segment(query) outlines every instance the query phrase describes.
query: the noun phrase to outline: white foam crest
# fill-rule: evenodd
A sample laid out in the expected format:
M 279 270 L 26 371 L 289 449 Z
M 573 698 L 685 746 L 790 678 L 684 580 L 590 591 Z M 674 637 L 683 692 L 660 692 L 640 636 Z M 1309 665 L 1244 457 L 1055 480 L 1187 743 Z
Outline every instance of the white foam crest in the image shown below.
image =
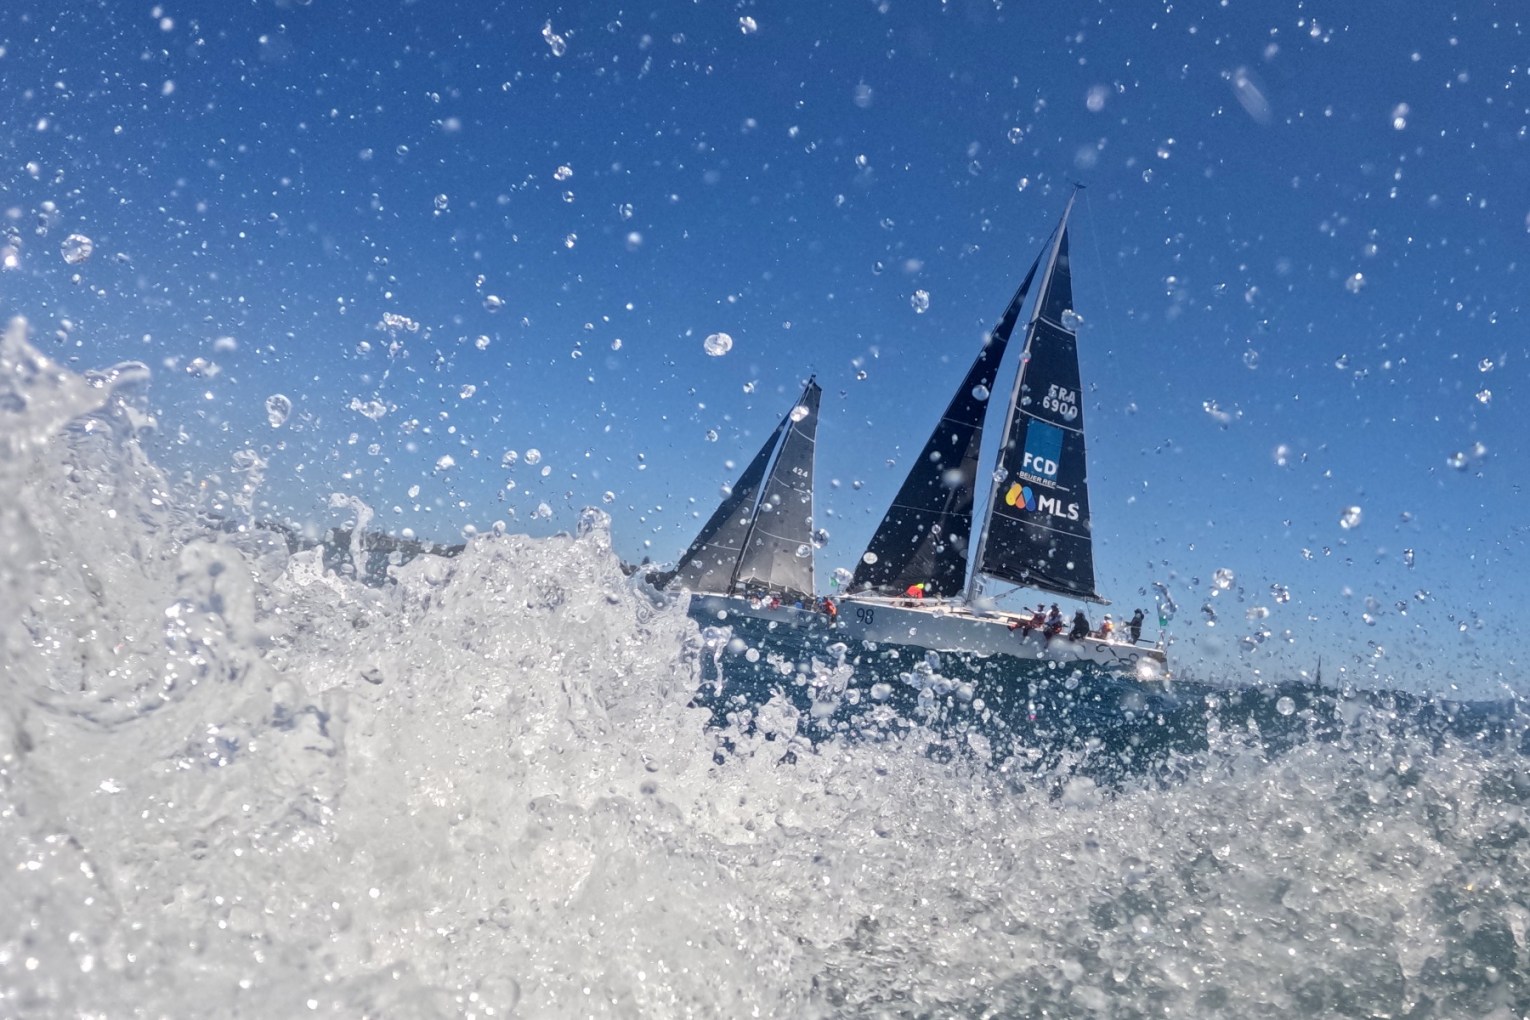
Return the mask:
M 1342 738 L 1273 754 L 1255 733 L 1213 730 L 1211 750 L 1174 782 L 1103 791 L 1086 779 L 924 753 L 940 737 L 879 703 L 862 731 L 810 742 L 806 735 L 854 692 L 845 664 L 773 661 L 782 689 L 761 704 L 740 699 L 721 728 L 690 704 L 706 647 L 680 607 L 618 569 L 603 513 L 588 512 L 573 536 L 476 536 L 457 557 L 419 556 L 377 588 L 325 569 L 320 550 L 292 554 L 274 532 L 201 528 L 164 490 L 129 421 L 88 400 L 54 426 L 65 406 L 27 392 L 18 414 L 31 441 L 19 494 L 0 517 L 6 668 L 0 715 L 0 852 L 0 979 L 18 1016 L 108 1013 L 240 1015 L 817 1016 L 878 1015 L 912 1002 L 929 1015 L 1401 1014 L 1430 996 L 1466 1015 L 1488 1015 L 1508 992 L 1482 968 L 1520 965 L 1530 864 L 1520 757 L 1484 761 L 1478 752 L 1348 715 Z M 935 701 L 961 692 L 928 658 L 904 677 Z M 66 375 L 42 384 L 75 393 Z

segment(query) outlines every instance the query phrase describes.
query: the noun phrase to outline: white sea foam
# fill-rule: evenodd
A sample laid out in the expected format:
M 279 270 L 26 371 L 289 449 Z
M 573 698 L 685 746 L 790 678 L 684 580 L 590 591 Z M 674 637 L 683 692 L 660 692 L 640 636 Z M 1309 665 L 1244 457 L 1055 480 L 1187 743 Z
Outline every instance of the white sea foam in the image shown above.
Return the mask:
M 1226 733 L 1213 714 L 1212 753 L 1185 763 L 1180 781 L 1104 792 L 1083 778 L 983 765 L 980 737 L 952 764 L 923 752 L 935 736 L 878 701 L 860 738 L 805 740 L 810 722 L 783 692 L 714 729 L 691 700 L 709 649 L 693 623 L 619 570 L 603 514 L 588 511 L 575 534 L 546 539 L 479 535 L 455 558 L 424 556 L 392 569 L 393 583 L 370 588 L 268 530 L 211 527 L 173 494 L 139 447 L 135 371 L 86 380 L 43 361 L 14 328 L 4 341 L 0 486 L 0 613 L 5 661 L 0 695 L 0 1000 L 12 1015 L 397 1016 L 599 1016 L 1178 1015 L 1482 1015 L 1512 1004 L 1527 958 L 1525 789 L 1517 763 L 1383 733 L 1299 746 L 1276 758 L 1240 724 Z M 776 659 L 782 687 L 804 682 L 822 707 L 848 696 L 846 668 Z M 921 664 L 920 690 L 963 690 Z

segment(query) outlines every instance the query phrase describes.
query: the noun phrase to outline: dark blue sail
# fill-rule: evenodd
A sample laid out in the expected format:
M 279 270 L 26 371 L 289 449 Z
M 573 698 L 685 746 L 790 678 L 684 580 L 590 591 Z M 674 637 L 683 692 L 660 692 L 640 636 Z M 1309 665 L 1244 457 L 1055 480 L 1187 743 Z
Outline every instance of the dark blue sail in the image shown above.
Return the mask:
M 1073 307 L 1066 213 L 1037 303 L 1037 313 L 1029 327 L 1010 418 L 999 454 L 986 536 L 976 568 L 982 574 L 1072 598 L 1102 602 L 1095 590 L 1082 396 Z
M 952 596 L 965 587 L 973 520 L 974 494 L 983 426 L 996 376 L 1040 260 L 1033 263 L 997 326 L 993 329 L 899 489 L 854 572 L 850 589 L 899 594 L 912 585 L 922 583 L 930 596 Z

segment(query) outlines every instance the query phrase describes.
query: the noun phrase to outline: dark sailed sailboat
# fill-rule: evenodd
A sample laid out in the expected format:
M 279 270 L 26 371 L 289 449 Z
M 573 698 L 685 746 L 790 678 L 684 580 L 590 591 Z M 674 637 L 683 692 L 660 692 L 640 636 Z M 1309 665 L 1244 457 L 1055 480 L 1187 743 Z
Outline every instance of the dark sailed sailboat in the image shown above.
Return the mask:
M 1067 224 L 1075 191 L 1048 246 L 1038 256 L 947 407 L 869 543 L 839 608 L 845 637 L 950 652 L 1089 661 L 1146 678 L 1166 673 L 1165 651 L 1112 636 L 1071 640 L 1032 626 L 1033 614 L 981 608 L 983 578 L 992 578 L 1053 595 L 1108 605 L 1095 590 L 1082 398 L 1073 305 Z M 997 373 L 1039 268 L 1040 286 L 1024 336 L 988 499 L 977 519 L 978 539 L 971 543 L 984 422 Z M 908 597 L 918 585 L 923 597 Z
M 723 622 L 731 616 L 755 617 L 806 624 L 814 615 L 812 487 L 821 387 L 810 378 L 801 396 L 775 429 L 672 570 L 651 577 L 657 588 L 676 587 L 690 592 L 692 615 L 707 622 Z

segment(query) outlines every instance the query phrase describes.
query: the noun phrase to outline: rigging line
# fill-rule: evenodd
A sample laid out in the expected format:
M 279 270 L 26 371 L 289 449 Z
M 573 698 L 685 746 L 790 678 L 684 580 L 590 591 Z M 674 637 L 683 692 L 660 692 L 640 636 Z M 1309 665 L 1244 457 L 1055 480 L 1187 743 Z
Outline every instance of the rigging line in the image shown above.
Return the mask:
M 1097 269 L 1093 289 L 1097 290 L 1102 301 L 1103 317 L 1103 330 L 1108 350 L 1114 350 L 1116 338 L 1113 331 L 1113 316 L 1109 302 L 1109 288 L 1105 286 L 1107 280 L 1115 278 L 1108 274 L 1105 267 L 1095 219 L 1092 212 L 1092 200 L 1086 191 L 1085 198 L 1090 237 L 1096 254 Z

